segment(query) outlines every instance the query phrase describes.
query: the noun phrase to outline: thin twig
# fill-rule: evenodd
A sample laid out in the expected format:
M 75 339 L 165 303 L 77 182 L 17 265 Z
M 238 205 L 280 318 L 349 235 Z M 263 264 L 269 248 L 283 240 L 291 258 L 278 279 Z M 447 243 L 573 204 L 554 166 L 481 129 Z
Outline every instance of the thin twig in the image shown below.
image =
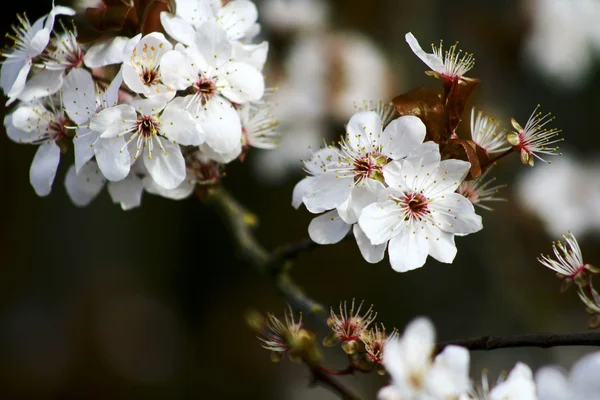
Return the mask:
M 471 351 L 482 350 L 491 350 L 509 348 L 530 347 L 547 348 L 559 346 L 600 346 L 600 331 L 593 333 L 561 334 L 544 333 L 540 334 L 526 334 L 506 336 L 484 336 L 477 338 L 444 342 L 437 345 L 438 352 L 448 345 L 456 345 L 464 347 Z

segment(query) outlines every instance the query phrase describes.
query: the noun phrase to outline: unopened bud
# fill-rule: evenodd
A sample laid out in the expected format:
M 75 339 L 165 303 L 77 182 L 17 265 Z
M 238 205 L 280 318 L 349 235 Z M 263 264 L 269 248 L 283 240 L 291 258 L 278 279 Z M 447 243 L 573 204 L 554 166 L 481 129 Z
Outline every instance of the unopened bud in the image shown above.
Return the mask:
M 276 363 L 281 361 L 282 360 L 285 353 L 286 352 L 282 352 L 272 351 L 270 357 L 271 361 Z
M 353 340 L 351 341 L 346 341 L 342 343 L 342 348 L 346 354 L 351 355 L 357 352 L 358 348 L 358 344 L 357 341 Z
M 600 314 L 596 314 L 595 316 L 591 318 L 588 324 L 588 325 L 591 329 L 595 329 L 599 327 L 600 327 Z
M 332 347 L 336 345 L 340 342 L 340 338 L 337 334 L 336 332 L 330 332 L 323 340 L 323 345 L 327 347 Z
M 253 331 L 258 332 L 263 332 L 266 322 L 264 316 L 256 310 L 252 309 L 245 312 L 244 318 L 247 324 Z

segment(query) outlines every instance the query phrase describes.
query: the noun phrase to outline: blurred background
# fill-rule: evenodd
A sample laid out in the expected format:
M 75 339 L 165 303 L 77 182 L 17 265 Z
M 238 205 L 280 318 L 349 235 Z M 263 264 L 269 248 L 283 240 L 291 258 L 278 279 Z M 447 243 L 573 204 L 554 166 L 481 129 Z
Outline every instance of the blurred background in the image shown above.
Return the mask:
M 471 0 L 369 0 L 258 0 L 264 37 L 272 45 L 267 68 L 269 85 L 280 88 L 273 96 L 281 123 L 282 147 L 271 152 L 252 151 L 244 163 L 234 163 L 228 168 L 225 186 L 261 220 L 257 235 L 270 248 L 306 237 L 310 213 L 290 207 L 292 188 L 302 176 L 300 160 L 323 141 L 338 136 L 353 110 L 353 101 L 386 100 L 420 85 L 438 90 L 440 82 L 423 74 L 425 67 L 407 47 L 403 35 L 411 30 L 423 45 L 442 40 L 475 54 L 476 66 L 468 75 L 483 80 L 473 99 L 476 106 L 509 126 L 510 116 L 524 122 L 538 103 L 556 116 L 555 126 L 564 129 L 563 155 L 550 165 L 522 166 L 515 154 L 492 171 L 500 183 L 508 183 L 494 212 L 481 211 L 485 230 L 457 241 L 459 252 L 453 265 L 444 265 L 430 259 L 424 268 L 405 274 L 395 273 L 385 261 L 373 266 L 362 260 L 354 241 L 321 247 L 299 256 L 291 275 L 312 297 L 327 306 L 354 298 L 375 304 L 379 321 L 401 330 L 414 316 L 425 315 L 434 321 L 441 341 L 490 334 L 585 332 L 588 318 L 574 291 L 559 294 L 560 282 L 534 259 L 542 252 L 547 253 L 559 233 L 571 230 L 578 236 L 587 262 L 600 265 L 600 179 L 598 111 L 600 107 L 600 0 L 541 0 L 486 2 Z M 272 286 L 236 258 L 226 230 L 216 214 L 193 198 L 177 202 L 144 194 L 143 207 L 125 213 L 104 193 L 85 209 L 75 208 L 66 195 L 63 183 L 68 162 L 62 162 L 50 197 L 38 199 L 29 183 L 29 166 L 36 148 L 16 144 L 0 135 L 1 198 L 4 212 L 0 228 L 2 278 L 0 284 L 0 398 L 58 399 L 153 398 L 336 399 L 325 388 L 308 388 L 308 370 L 286 359 L 275 365 L 243 320 L 248 309 L 282 313 L 286 305 Z M 590 348 L 556 348 L 472 352 L 472 376 L 477 379 L 486 367 L 492 380 L 521 360 L 535 368 L 548 364 L 570 365 Z M 3 4 L 2 27 L 7 32 L 17 12 L 26 11 L 31 21 L 48 12 L 51 1 L 26 0 Z M 388 378 L 371 374 L 342 379 L 359 395 L 371 399 Z M 344 368 L 342 350 L 326 349 L 327 366 Z M 327 333 L 306 322 L 321 338 Z

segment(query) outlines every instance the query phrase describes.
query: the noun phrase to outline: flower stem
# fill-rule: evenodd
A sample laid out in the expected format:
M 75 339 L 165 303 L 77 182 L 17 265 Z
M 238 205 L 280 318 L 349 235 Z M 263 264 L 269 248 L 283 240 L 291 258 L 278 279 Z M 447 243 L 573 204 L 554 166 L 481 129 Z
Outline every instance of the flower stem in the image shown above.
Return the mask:
M 511 148 L 502 153 L 499 154 L 490 159 L 482 166 L 482 170 L 486 167 L 492 164 L 505 157 L 514 152 L 514 150 L 511 146 Z

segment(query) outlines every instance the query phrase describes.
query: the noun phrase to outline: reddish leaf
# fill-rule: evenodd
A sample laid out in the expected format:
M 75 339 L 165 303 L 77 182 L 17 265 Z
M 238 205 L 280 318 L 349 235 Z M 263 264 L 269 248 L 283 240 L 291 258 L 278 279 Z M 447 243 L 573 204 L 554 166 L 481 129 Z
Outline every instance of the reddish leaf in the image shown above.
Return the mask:
M 407 93 L 398 96 L 393 99 L 393 103 L 397 111 L 400 116 L 411 115 L 419 117 L 425 125 L 427 129 L 425 141 L 431 140 L 439 144 L 441 138 L 445 136 L 445 126 L 444 107 L 438 94 L 428 89 L 422 88 L 416 88 Z

